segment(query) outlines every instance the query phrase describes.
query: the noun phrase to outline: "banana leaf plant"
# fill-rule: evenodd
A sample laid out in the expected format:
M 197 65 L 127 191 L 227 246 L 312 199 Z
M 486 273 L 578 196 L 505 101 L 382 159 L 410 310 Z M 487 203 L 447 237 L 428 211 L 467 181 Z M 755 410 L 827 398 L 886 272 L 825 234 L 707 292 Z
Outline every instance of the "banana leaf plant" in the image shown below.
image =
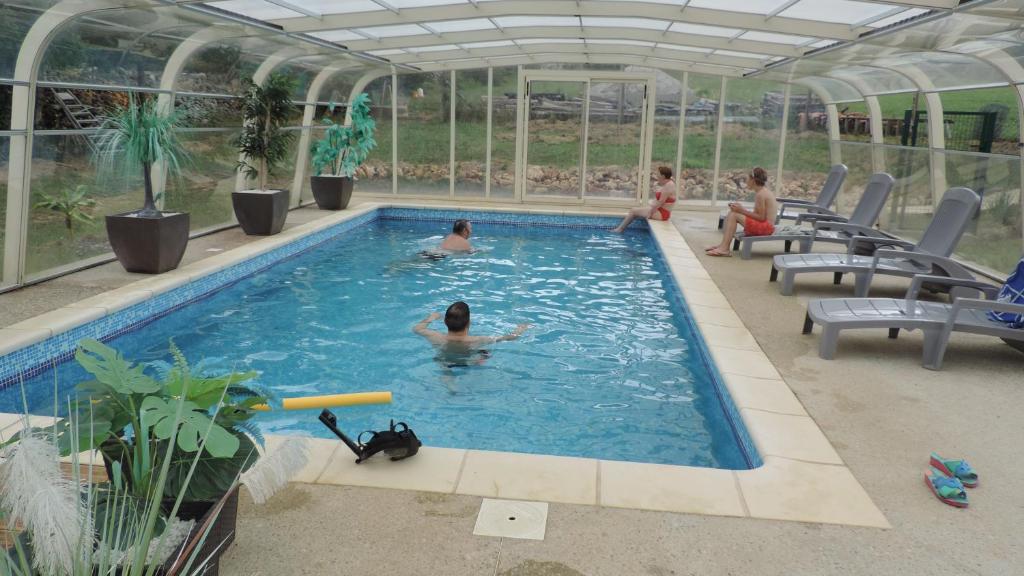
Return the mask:
M 75 390 L 78 399 L 70 406 L 72 416 L 43 431 L 55 436 L 62 455 L 92 450 L 100 452 L 115 484 L 120 485 L 137 497 L 146 498 L 158 484 L 169 499 L 182 492 L 187 502 L 207 502 L 216 500 L 229 490 L 240 473 L 248 469 L 257 460 L 257 450 L 252 438 L 263 440 L 250 420 L 255 415 L 254 406 L 267 403 L 269 396 L 249 382 L 256 372 L 235 372 L 214 376 L 193 372 L 182 354 L 172 342 L 170 350 L 176 362 L 158 379 L 146 373 L 144 365 L 131 363 L 115 350 L 95 340 L 82 340 L 75 356 L 78 363 L 95 378 L 78 384 Z M 156 483 L 157 463 L 170 460 L 166 481 Z M 198 460 L 189 482 L 190 467 Z
M 376 146 L 374 135 L 376 123 L 370 114 L 370 96 L 362 92 L 352 100 L 350 107 L 351 125 L 339 125 L 329 118 L 325 118 L 323 122 L 327 127 L 323 138 L 315 143 L 312 150 L 312 161 L 316 176 L 332 175 L 352 177 Z M 333 113 L 335 106 L 332 102 L 329 108 Z

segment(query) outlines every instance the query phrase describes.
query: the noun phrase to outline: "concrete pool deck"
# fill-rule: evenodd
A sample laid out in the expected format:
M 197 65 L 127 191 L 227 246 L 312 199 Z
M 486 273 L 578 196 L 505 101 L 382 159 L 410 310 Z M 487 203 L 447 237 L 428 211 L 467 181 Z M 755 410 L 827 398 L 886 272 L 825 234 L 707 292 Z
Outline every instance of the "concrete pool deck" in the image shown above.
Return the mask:
M 480 497 L 351 487 L 294 485 L 264 508 L 244 504 L 237 541 L 225 560 L 225 574 L 284 571 L 311 573 L 343 561 L 357 574 L 385 573 L 411 574 L 844 573 L 870 569 L 877 573 L 918 572 L 939 566 L 956 573 L 1007 574 L 1019 571 L 1023 555 L 1015 535 L 1021 484 L 1015 450 L 1024 438 L 1017 424 L 1022 403 L 1019 353 L 991 339 L 966 336 L 953 339 L 945 371 L 932 372 L 919 368 L 920 336 L 910 333 L 894 343 L 875 333 L 844 335 L 836 361 L 827 362 L 816 357 L 816 338 L 799 335 L 806 296 L 850 294 L 851 288 L 832 289 L 830 277 L 806 281 L 799 297 L 783 297 L 767 282 L 768 258 L 712 260 L 691 251 L 682 260 L 701 263 L 726 303 L 736 305 L 734 316 L 749 328 L 750 340 L 724 330 L 719 341 L 701 326 L 722 367 L 760 347 L 808 416 L 795 415 L 820 423 L 829 445 L 873 497 L 895 529 L 883 530 L 622 510 L 594 506 L 552 505 L 546 541 L 527 542 L 474 537 L 471 530 Z M 968 457 L 984 477 L 982 488 L 971 492 L 972 508 L 963 512 L 939 504 L 922 484 L 921 475 L 932 448 Z M 713 213 L 681 213 L 673 223 L 686 231 L 684 245 L 704 246 L 715 237 Z M 361 545 L 388 534 L 398 536 L 415 528 L 409 543 L 390 553 Z M 770 487 L 752 491 L 797 510 L 809 490 L 797 487 L 795 498 Z M 661 483 L 648 473 L 628 481 L 660 493 L 679 488 L 677 479 Z M 335 446 L 328 465 L 339 459 L 352 461 Z M 762 449 L 769 468 L 772 448 Z M 703 306 L 723 303 L 712 295 Z M 734 351 L 721 345 L 739 343 Z

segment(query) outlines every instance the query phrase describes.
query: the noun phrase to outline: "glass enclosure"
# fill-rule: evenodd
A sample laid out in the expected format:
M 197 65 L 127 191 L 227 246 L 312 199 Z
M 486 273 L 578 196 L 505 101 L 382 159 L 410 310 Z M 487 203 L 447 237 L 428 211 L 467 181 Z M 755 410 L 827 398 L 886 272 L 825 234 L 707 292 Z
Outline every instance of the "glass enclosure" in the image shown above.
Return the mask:
M 1021 22 L 1024 0 L 961 4 L 957 10 L 930 11 L 913 3 L 830 0 L 766 0 L 755 2 L 692 2 L 682 11 L 677 2 L 630 2 L 565 2 L 568 12 L 554 12 L 547 3 L 439 1 L 271 3 L 252 0 L 117 5 L 25 0 L 0 4 L 0 286 L 16 286 L 111 257 L 102 217 L 139 208 L 142 201 L 141 174 L 118 177 L 98 169 L 92 155 L 105 115 L 134 99 L 151 98 L 182 116 L 181 137 L 192 157 L 180 174 L 153 182 L 160 209 L 189 212 L 193 234 L 234 224 L 230 193 L 248 184 L 235 173 L 245 81 L 278 72 L 295 80 L 287 132 L 293 136 L 284 162 L 270 175 L 270 186 L 290 190 L 292 207 L 311 202 L 309 148 L 323 132 L 322 118 L 344 122 L 347 103 L 356 89 L 369 95 L 378 144 L 357 172 L 356 194 L 509 202 L 638 203 L 657 166 L 673 168 L 685 203 L 710 206 L 751 198 L 742 181 L 752 166 L 764 166 L 779 196 L 815 198 L 831 165 L 842 161 L 850 174 L 835 206 L 842 214 L 852 210 L 872 173 L 886 170 L 897 183 L 879 226 L 909 239 L 918 239 L 946 188 L 966 185 L 982 195 L 982 207 L 957 251 L 965 260 L 1005 274 L 1024 250 L 1020 117 L 1024 62 Z M 55 207 L 64 195 L 78 195 L 77 217 Z M 648 102 L 648 86 L 635 73 L 651 74 L 656 97 Z M 566 77 L 540 75 L 562 70 Z

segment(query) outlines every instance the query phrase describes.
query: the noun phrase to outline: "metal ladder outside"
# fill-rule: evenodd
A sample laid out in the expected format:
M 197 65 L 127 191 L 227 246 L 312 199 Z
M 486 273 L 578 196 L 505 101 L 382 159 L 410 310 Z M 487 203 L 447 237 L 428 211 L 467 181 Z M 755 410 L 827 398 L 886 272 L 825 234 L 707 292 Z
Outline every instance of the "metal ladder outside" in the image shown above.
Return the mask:
M 84 130 L 97 129 L 102 125 L 103 119 L 94 113 L 92 107 L 83 104 L 74 93 L 50 87 L 50 92 L 59 104 L 65 115 L 76 129 Z M 94 153 L 96 149 L 95 135 L 91 133 L 84 138 Z

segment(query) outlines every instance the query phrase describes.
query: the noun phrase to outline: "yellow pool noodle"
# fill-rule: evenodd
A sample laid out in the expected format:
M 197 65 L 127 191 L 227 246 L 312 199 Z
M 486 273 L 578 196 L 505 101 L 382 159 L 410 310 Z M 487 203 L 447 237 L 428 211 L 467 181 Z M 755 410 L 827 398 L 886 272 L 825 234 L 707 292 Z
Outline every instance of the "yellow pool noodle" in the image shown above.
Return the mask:
M 282 399 L 281 403 L 283 410 L 320 409 L 334 407 L 375 404 L 384 404 L 391 403 L 393 394 L 389 391 L 378 391 L 374 392 L 366 392 L 343 394 L 289 398 Z M 270 411 L 271 407 L 265 404 L 253 406 L 253 410 L 262 411 Z

